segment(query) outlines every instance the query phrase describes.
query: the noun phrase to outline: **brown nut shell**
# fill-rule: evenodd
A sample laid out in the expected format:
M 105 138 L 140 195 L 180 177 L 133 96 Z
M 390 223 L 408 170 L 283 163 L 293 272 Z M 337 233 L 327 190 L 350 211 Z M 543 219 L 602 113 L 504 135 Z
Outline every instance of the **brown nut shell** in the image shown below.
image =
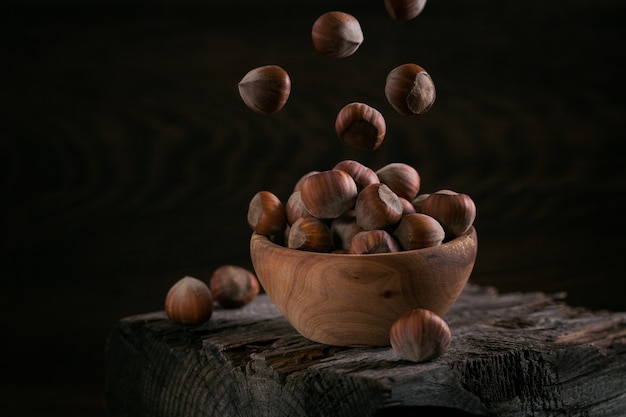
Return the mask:
M 383 229 L 391 228 L 399 222 L 402 216 L 403 210 L 403 206 L 397 195 L 386 185 L 381 183 L 367 185 L 358 195 L 355 207 L 355 211 L 357 224 L 366 230 Z
M 332 247 L 332 238 L 328 225 L 321 220 L 313 216 L 310 215 L 299 218 L 290 228 L 287 243 L 287 247 L 293 249 L 316 252 L 329 252 Z
M 343 160 L 337 163 L 333 168 L 347 172 L 354 180 L 357 186 L 359 192 L 366 186 L 370 184 L 379 183 L 379 179 L 375 172 L 370 168 L 355 160 L 351 160 Z
M 431 216 L 439 221 L 445 230 L 447 239 L 449 240 L 459 236 L 466 232 L 473 223 L 476 216 L 476 207 L 474 202 L 469 195 L 448 190 L 441 190 L 429 195 L 422 203 L 422 212 Z
M 249 71 L 241 80 L 238 84 L 238 88 L 241 98 L 248 107 L 254 111 L 261 114 L 271 114 L 280 111 L 286 103 L 289 97 L 291 90 L 291 81 L 289 75 L 282 67 L 275 65 L 268 65 L 255 68 Z
M 283 232 L 287 224 L 286 213 L 285 208 L 279 198 L 269 191 L 259 191 L 254 195 L 249 204 L 247 216 L 247 220 L 250 227 L 257 233 L 267 236 L 275 235 Z
M 312 40 L 314 49 L 320 54 L 328 57 L 337 58 L 347 57 L 355 53 L 364 40 L 362 30 L 359 21 L 353 16 L 347 13 L 339 11 L 331 11 L 321 15 L 314 23 L 312 29 Z
M 357 186 L 354 180 L 349 174 L 344 171 L 338 170 L 329 170 L 313 174 L 303 178 L 300 190 L 302 202 L 311 215 L 321 219 L 330 219 L 338 217 L 353 207 L 355 201 L 358 193 Z
M 299 218 L 310 214 L 302 201 L 301 195 L 301 191 L 294 191 L 290 196 L 285 206 L 288 225 L 291 225 L 296 222 Z
M 168 317 L 173 321 L 185 324 L 195 324 L 204 322 L 209 320 L 212 315 L 213 309 L 213 298 L 210 289 L 204 282 L 189 276 L 185 276 L 179 280 L 171 287 L 166 296 L 165 303 L 165 310 Z
M 415 362 L 423 362 L 435 359 L 444 354 L 449 348 L 451 341 L 451 332 L 445 320 L 430 310 L 417 308 L 403 315 L 392 324 L 390 331 L 390 341 L 393 351 L 399 358 Z
M 250 303 L 258 295 L 260 288 L 259 282 L 254 274 L 246 268 L 234 265 L 223 265 L 214 270 L 210 279 L 210 289 L 214 300 L 224 308 L 240 308 Z
M 376 109 L 364 103 L 354 102 L 343 107 L 339 112 L 336 118 L 335 125 L 335 131 L 341 141 L 347 145 L 357 150 L 370 151 L 377 149 L 383 142 L 386 132 L 386 124 L 383 115 Z
M 425 7 L 426 0 L 384 0 L 385 8 L 392 19 L 400 21 L 407 21 L 412 19 L 419 15 Z
M 380 182 L 385 184 L 395 193 L 400 197 L 412 201 L 418 193 L 421 185 L 421 178 L 417 170 L 413 167 L 405 163 L 396 162 L 394 163 L 390 163 L 377 170 L 376 173 Z
M 330 224 L 330 228 L 333 244 L 333 248 L 336 250 L 349 251 L 352 239 L 356 234 L 364 230 L 364 229 L 357 224 L 354 210 L 350 210 L 339 217 L 332 220 Z
M 378 229 L 374 230 L 363 231 L 356 234 L 352 237 L 349 253 L 354 254 L 363 254 L 386 253 L 397 252 L 401 250 L 400 246 L 396 240 L 386 231 Z
M 443 227 L 437 220 L 430 216 L 422 213 L 411 213 L 403 216 L 400 222 L 393 232 L 393 236 L 396 238 L 404 250 L 411 250 L 434 246 L 441 244 L 445 237 L 445 233 Z
M 424 114 L 431 108 L 435 101 L 436 93 L 434 84 L 430 76 L 423 68 L 418 65 L 409 63 L 401 65 L 390 71 L 386 79 L 385 90 L 385 95 L 388 101 L 395 110 L 402 115 L 411 116 L 418 116 Z

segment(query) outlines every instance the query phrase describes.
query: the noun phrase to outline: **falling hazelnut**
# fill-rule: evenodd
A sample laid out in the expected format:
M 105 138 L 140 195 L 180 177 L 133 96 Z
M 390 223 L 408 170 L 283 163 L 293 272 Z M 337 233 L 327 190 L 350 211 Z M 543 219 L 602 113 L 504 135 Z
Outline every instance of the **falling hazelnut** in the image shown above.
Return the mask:
M 385 119 L 379 111 L 365 103 L 353 102 L 343 107 L 339 112 L 336 118 L 335 125 L 336 133 L 342 142 L 351 147 L 358 150 L 371 151 L 377 149 L 383 142 L 386 132 L 386 126 Z
M 322 14 L 314 23 L 312 29 L 312 41 L 315 50 L 322 55 L 335 58 L 341 58 L 350 56 L 357 50 L 362 43 L 364 39 L 360 24 L 356 18 L 350 14 L 338 11 L 333 11 Z
M 284 69 L 276 65 L 268 65 L 255 68 L 248 72 L 241 80 L 238 84 L 239 93 L 242 99 L 247 106 L 254 111 L 261 114 L 271 114 L 280 111 L 286 103 L 289 97 L 291 89 L 291 81 L 289 75 Z
M 393 351 L 399 358 L 415 362 L 423 362 L 435 359 L 444 354 L 449 348 L 451 341 L 451 333 L 449 327 L 442 317 L 427 309 L 416 308 L 403 315 L 392 324 L 390 331 L 390 341 Z
M 407 21 L 413 19 L 421 13 L 425 6 L 427 0 L 384 0 L 385 7 L 392 19 L 400 21 Z
M 213 298 L 210 289 L 204 282 L 189 276 L 185 276 L 178 281 L 171 287 L 166 296 L 165 303 L 165 310 L 168 317 L 174 321 L 185 324 L 194 324 L 208 321 L 212 315 L 213 309 Z
M 239 308 L 248 304 L 258 295 L 260 288 L 259 283 L 255 275 L 250 271 L 245 268 L 234 265 L 223 265 L 214 270 L 210 279 L 210 289 L 214 299 L 220 305 L 225 308 Z
M 398 66 L 389 72 L 386 79 L 385 90 L 385 95 L 388 101 L 395 110 L 402 115 L 413 116 L 418 116 L 427 112 L 433 105 L 436 97 L 435 86 L 429 74 L 421 67 L 415 64 L 408 63 Z

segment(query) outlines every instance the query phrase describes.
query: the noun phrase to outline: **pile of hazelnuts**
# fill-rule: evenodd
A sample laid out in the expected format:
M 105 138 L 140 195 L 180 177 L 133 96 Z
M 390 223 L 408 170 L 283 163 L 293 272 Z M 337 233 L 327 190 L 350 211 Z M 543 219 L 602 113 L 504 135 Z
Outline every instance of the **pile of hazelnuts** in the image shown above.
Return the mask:
M 362 254 L 384 253 L 420 249 L 438 245 L 462 235 L 472 226 L 476 215 L 476 207 L 469 195 L 448 190 L 442 190 L 429 194 L 420 193 L 421 178 L 416 168 L 404 163 L 389 163 L 376 171 L 354 160 L 342 160 L 329 170 L 309 172 L 298 180 L 285 204 L 271 191 L 258 191 L 250 201 L 247 216 L 248 223 L 254 232 L 268 237 L 274 242 L 292 249 L 319 252 Z

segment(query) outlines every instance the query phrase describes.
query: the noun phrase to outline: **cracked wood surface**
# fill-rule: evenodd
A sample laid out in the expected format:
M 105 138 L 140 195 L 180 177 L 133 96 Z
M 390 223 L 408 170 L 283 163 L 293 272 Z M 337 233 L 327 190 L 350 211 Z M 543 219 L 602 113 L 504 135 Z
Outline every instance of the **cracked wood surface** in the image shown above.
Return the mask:
M 562 303 L 562 294 L 549 295 L 539 292 L 498 294 L 493 288 L 469 285 L 445 317 L 454 333 L 450 350 L 435 361 L 417 364 L 397 359 L 390 348 L 343 348 L 311 342 L 298 334 L 281 315 L 265 294 L 261 295 L 250 305 L 238 310 L 217 309 L 209 322 L 201 325 L 180 325 L 169 321 L 162 311 L 129 317 L 118 322 L 110 335 L 107 348 L 107 404 L 109 412 L 116 416 L 292 416 L 376 416 L 425 414 L 428 410 L 440 413 L 442 407 L 457 415 L 540 416 L 578 416 L 589 415 L 624 416 L 626 408 L 626 313 L 594 312 Z

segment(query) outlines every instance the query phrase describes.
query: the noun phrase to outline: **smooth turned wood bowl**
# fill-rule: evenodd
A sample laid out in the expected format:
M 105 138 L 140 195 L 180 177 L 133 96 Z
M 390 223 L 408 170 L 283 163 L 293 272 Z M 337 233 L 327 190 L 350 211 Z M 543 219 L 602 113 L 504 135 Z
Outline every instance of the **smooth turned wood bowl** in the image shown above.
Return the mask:
M 443 316 L 455 302 L 467 283 L 473 268 L 477 254 L 477 234 L 472 226 L 464 235 L 435 247 L 391 253 L 359 255 L 351 254 L 319 253 L 290 249 L 273 243 L 265 236 L 253 233 L 250 243 L 251 260 L 258 278 L 268 296 L 284 316 L 301 335 L 313 341 L 336 346 L 389 346 L 389 331 L 392 324 L 403 314 L 415 308 L 425 308 Z

